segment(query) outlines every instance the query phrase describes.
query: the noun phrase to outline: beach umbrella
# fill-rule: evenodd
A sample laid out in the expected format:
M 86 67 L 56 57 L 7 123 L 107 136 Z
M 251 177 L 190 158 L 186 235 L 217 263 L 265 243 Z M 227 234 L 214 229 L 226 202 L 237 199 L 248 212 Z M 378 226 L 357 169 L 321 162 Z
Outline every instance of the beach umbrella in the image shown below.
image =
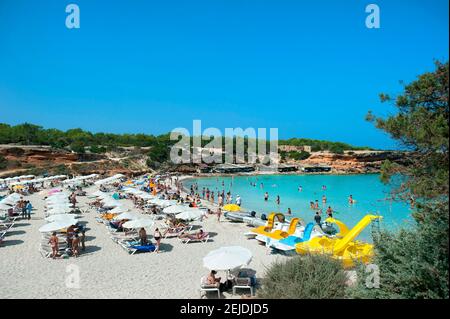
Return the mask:
M 163 209 L 163 213 L 170 214 L 177 214 L 191 209 L 190 207 L 181 205 L 171 205 L 173 206 L 169 206 Z
M 252 258 L 252 254 L 250 250 L 240 246 L 227 246 L 212 251 L 206 255 L 203 259 L 203 266 L 211 270 L 230 270 L 244 266 L 248 265 Z
M 143 194 L 138 194 L 137 196 L 145 200 L 156 198 L 152 195 L 147 193 L 141 193 Z
M 12 208 L 12 206 L 5 204 L 7 203 L 0 202 L 0 210 L 7 210 L 11 208 Z
M 60 230 L 76 224 L 76 220 L 68 220 L 66 221 L 55 221 L 44 225 L 39 228 L 39 232 L 51 232 Z
M 188 209 L 190 210 L 186 210 L 176 215 L 176 218 L 184 220 L 193 220 L 198 219 L 201 217 L 202 213 L 202 211 L 198 209 Z
M 131 229 L 142 228 L 142 227 L 149 228 L 153 226 L 154 225 L 154 221 L 148 218 L 138 218 L 140 219 L 136 219 L 125 222 L 122 226 L 123 226 L 123 228 Z
M 44 219 L 49 222 L 61 221 L 74 222 L 76 223 L 75 215 L 71 214 L 54 214 Z
M 142 216 L 141 215 L 136 213 L 130 212 L 125 212 L 118 215 L 113 218 L 115 220 L 124 220 L 126 219 L 131 220 L 138 219 Z
M 54 209 L 50 209 L 45 212 L 46 215 L 52 215 L 65 214 L 70 213 L 72 209 L 70 208 L 56 208 Z
M 233 204 L 228 204 L 224 206 L 223 205 L 223 210 L 231 212 L 237 212 L 241 210 L 241 207 L 239 205 Z
M 108 212 L 110 213 L 117 214 L 122 213 L 127 211 L 127 209 L 122 206 L 118 206 L 113 209 Z
M 155 198 L 154 199 L 150 199 L 149 202 L 155 205 L 162 207 L 166 207 L 177 204 L 176 203 L 176 201 L 170 200 L 166 200 Z
M 105 207 L 116 207 L 121 206 L 119 202 L 118 201 L 111 198 L 110 200 L 109 198 L 107 199 L 102 200 L 103 203 Z
M 92 192 L 92 196 L 101 197 L 103 198 L 104 197 L 110 196 L 110 194 L 103 192 L 99 190 L 97 191 L 93 193 Z

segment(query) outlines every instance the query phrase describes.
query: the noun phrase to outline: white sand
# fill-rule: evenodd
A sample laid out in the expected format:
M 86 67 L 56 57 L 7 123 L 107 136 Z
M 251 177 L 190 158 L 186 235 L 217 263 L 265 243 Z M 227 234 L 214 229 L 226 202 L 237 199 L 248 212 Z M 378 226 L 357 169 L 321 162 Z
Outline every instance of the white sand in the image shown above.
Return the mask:
M 251 249 L 254 257 L 247 268 L 255 270 L 258 280 L 263 277 L 266 267 L 277 259 L 286 259 L 281 255 L 268 255 L 265 247 L 258 244 L 257 240 L 247 240 L 242 234 L 251 229 L 243 224 L 229 223 L 222 217 L 223 221 L 218 223 L 215 215 L 202 222 L 196 222 L 206 231 L 215 235 L 208 243 L 199 243 L 181 244 L 177 238 L 162 240 L 162 253 L 145 253 L 130 255 L 121 247 L 112 241 L 106 227 L 95 220 L 97 214 L 93 209 L 82 216 L 81 221 L 87 222 L 87 251 L 78 258 L 74 258 L 54 260 L 42 257 L 39 252 L 40 234 L 37 229 L 44 224 L 44 202 L 41 195 L 35 194 L 25 198 L 30 200 L 35 208 L 31 221 L 19 220 L 0 246 L 0 298 L 200 298 L 199 290 L 200 278 L 209 272 L 202 264 L 202 258 L 210 251 L 223 246 L 238 245 Z M 73 265 L 78 266 L 80 277 L 80 288 L 66 287 L 66 280 L 70 279 Z M 87 208 L 86 203 L 90 200 L 86 197 L 78 197 L 79 205 L 83 208 Z M 132 206 L 132 202 L 126 199 L 127 205 Z M 244 290 L 238 294 L 246 294 L 249 290 Z M 232 298 L 230 294 L 225 294 L 225 298 Z M 93 189 L 87 189 L 89 194 Z M 225 273 L 218 272 L 223 277 Z

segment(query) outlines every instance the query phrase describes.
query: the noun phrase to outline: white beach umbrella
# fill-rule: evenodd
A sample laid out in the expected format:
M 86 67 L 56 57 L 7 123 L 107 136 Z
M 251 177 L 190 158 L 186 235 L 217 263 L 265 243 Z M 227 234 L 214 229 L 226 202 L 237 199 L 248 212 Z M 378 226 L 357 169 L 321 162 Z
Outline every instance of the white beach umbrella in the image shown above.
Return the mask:
M 154 225 L 154 221 L 148 218 L 138 218 L 140 219 L 136 219 L 125 222 L 122 226 L 124 227 L 122 228 L 132 229 L 146 227 L 144 228 L 149 228 L 153 226 Z
M 111 196 L 111 194 L 109 193 L 103 192 L 99 190 L 100 191 L 97 191 L 93 193 L 92 192 L 92 196 L 94 196 L 104 198 Z
M 169 206 L 163 209 L 163 212 L 167 214 L 176 214 L 193 209 L 187 206 L 179 205 L 171 205 L 173 206 Z
M 131 220 L 138 219 L 142 217 L 142 215 L 132 212 L 125 212 L 118 215 L 113 218 L 115 220 L 122 220 L 127 219 Z
M 118 206 L 109 211 L 109 213 L 117 214 L 122 213 L 127 211 L 128 209 L 122 206 Z
M 142 194 L 137 194 L 137 196 L 145 200 L 147 200 L 155 198 L 156 197 L 152 195 L 147 193 L 140 193 Z
M 141 192 L 140 190 L 133 188 L 128 188 L 124 189 L 125 194 L 126 193 L 137 194 Z
M 192 209 L 186 210 L 176 215 L 176 218 L 184 220 L 193 220 L 198 219 L 201 217 L 202 213 L 202 211 L 198 209 L 194 209 L 190 208 Z
M 60 230 L 68 227 L 72 225 L 76 224 L 76 220 L 68 220 L 66 221 L 55 221 L 44 225 L 39 228 L 39 232 L 51 232 Z
M 212 251 L 206 255 L 203 259 L 203 266 L 211 270 L 230 270 L 247 265 L 251 261 L 252 257 L 251 251 L 243 247 L 239 246 L 227 246 Z
M 61 209 L 54 209 L 48 210 L 44 213 L 48 216 L 52 215 L 67 214 L 71 212 L 71 209 L 63 209 L 59 208 Z
M 116 207 L 121 206 L 119 202 L 118 201 L 111 198 L 112 199 L 108 199 L 102 200 L 102 201 L 104 205 L 104 207 Z
M 69 205 L 59 204 L 61 205 L 55 205 L 47 206 L 46 209 L 47 211 L 52 210 L 60 210 L 65 212 L 67 211 L 71 211 L 73 208 Z
M 0 210 L 7 210 L 11 208 L 12 208 L 12 206 L 5 204 L 7 203 L 0 202 Z
M 154 199 L 150 199 L 149 202 L 155 205 L 162 207 L 166 207 L 177 204 L 176 203 L 176 201 L 170 200 L 165 200 L 156 198 Z
M 55 214 L 45 218 L 46 221 L 51 222 L 59 221 L 70 222 L 77 222 L 74 214 Z

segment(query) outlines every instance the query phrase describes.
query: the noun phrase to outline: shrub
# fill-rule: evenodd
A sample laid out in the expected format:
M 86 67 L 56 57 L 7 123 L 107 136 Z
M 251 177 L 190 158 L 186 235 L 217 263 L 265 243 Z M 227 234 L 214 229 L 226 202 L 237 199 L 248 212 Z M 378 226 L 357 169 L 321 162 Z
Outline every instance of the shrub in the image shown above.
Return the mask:
M 73 152 L 82 154 L 85 153 L 85 147 L 84 143 L 80 142 L 75 142 L 70 145 L 70 148 Z
M 299 152 L 295 151 L 291 151 L 290 153 L 289 151 L 289 157 L 295 160 L 303 160 L 309 158 L 311 154 L 309 152 L 303 151 Z
M 285 262 L 276 262 L 267 270 L 263 285 L 258 294 L 260 298 L 277 299 L 324 299 L 344 298 L 347 278 L 342 266 L 340 262 L 327 256 L 317 255 L 309 255 L 305 256 L 296 256 Z
M 7 166 L 8 161 L 7 161 L 5 157 L 0 155 L 0 169 L 5 169 Z

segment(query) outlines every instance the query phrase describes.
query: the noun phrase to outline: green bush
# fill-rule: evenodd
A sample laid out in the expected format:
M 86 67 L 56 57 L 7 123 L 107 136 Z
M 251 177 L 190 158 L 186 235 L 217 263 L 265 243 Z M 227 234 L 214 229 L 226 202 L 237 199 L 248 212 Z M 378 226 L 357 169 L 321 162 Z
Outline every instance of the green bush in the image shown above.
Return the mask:
M 7 163 L 8 163 L 5 157 L 0 155 L 0 169 L 5 169 L 7 167 Z
M 317 255 L 308 255 L 306 256 L 296 256 L 285 262 L 276 262 L 267 270 L 262 287 L 258 293 L 258 297 L 272 299 L 327 299 L 344 298 L 347 278 L 341 263 L 327 256 Z
M 304 160 L 310 157 L 311 154 L 309 152 L 303 151 L 300 152 L 296 151 L 291 151 L 290 153 L 289 151 L 289 156 L 291 159 L 298 160 Z
M 75 142 L 70 145 L 70 149 L 74 152 L 82 154 L 85 153 L 85 146 L 83 142 Z

